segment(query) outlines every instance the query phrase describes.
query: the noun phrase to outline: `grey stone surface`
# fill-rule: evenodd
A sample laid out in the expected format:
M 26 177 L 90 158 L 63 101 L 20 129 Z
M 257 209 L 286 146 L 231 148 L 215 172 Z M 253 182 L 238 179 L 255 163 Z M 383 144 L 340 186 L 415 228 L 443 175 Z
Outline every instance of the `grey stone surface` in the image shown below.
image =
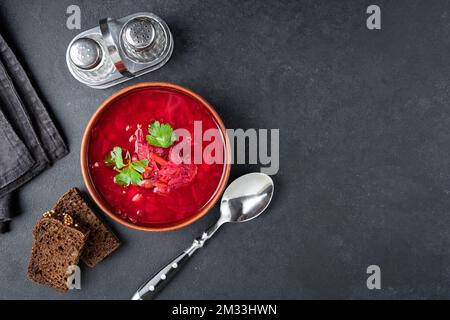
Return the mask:
M 165 81 L 177 83 L 195 90 L 213 104 L 229 128 L 280 128 L 280 171 L 275 177 L 276 195 L 268 213 L 251 223 L 225 227 L 162 293 L 159 298 L 225 299 L 382 298 L 448 298 L 450 278 L 450 62 L 450 4 L 446 1 L 375 1 L 382 9 L 382 31 L 368 31 L 365 26 L 365 9 L 373 1 L 112 1 L 88 0 L 37 1 L 1 0 L 0 5 L 1 31 L 26 66 L 65 134 L 71 151 L 69 155 L 23 188 L 17 201 L 19 215 L 14 221 L 11 233 L 0 236 L 0 298 L 128 299 L 140 283 L 188 245 L 195 236 L 217 218 L 217 208 L 197 223 L 178 231 L 165 233 L 146 233 L 130 230 L 110 221 L 124 243 L 123 247 L 95 269 L 82 268 L 82 289 L 63 295 L 27 280 L 26 269 L 31 247 L 31 230 L 37 218 L 54 203 L 58 196 L 71 186 L 84 188 L 79 167 L 79 148 L 85 125 L 100 102 L 121 88 L 142 81 Z M 164 18 L 174 32 L 175 48 L 173 57 L 164 68 L 127 83 L 102 91 L 87 88 L 73 79 L 65 65 L 65 48 L 76 32 L 65 29 L 65 11 L 69 4 L 78 4 L 82 11 L 82 29 L 88 29 L 104 16 L 120 17 L 138 11 L 151 11 Z M 366 267 L 372 264 L 380 265 L 382 270 L 382 291 L 369 291 L 366 287 Z M 258 166 L 233 166 L 232 178 L 256 170 Z

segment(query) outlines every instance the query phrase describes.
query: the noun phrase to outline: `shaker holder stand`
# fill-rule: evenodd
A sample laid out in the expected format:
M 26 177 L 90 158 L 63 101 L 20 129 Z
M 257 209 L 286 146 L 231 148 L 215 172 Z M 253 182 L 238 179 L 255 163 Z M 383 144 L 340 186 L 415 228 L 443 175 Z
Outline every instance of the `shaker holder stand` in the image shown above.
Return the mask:
M 70 72 L 78 81 L 83 83 L 90 87 L 97 89 L 104 89 L 126 81 L 144 74 L 158 69 L 167 63 L 171 56 L 173 51 L 173 37 L 165 21 L 154 14 L 146 12 L 139 12 L 118 19 L 108 18 L 101 19 L 98 26 L 83 32 L 74 37 L 70 43 L 66 56 L 66 61 Z M 147 17 L 156 21 L 162 28 L 165 36 L 166 42 L 163 53 L 156 59 L 148 63 L 138 63 L 129 58 L 123 50 L 120 40 L 122 34 L 122 30 L 128 21 L 140 17 Z M 95 36 L 102 37 L 102 45 L 105 55 L 105 59 L 110 59 L 114 67 L 112 73 L 105 79 L 94 81 L 78 75 L 79 71 L 70 61 L 69 52 L 72 43 L 78 39 L 83 37 L 94 38 Z

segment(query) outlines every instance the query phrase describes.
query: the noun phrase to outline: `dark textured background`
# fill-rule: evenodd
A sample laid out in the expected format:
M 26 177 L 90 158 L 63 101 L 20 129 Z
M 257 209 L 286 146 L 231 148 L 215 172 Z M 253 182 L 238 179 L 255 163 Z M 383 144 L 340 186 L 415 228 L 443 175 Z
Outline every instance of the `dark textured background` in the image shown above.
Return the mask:
M 86 1 L 36 1 L 0 0 L 0 30 L 30 72 L 41 93 L 64 132 L 71 150 L 70 154 L 21 190 L 19 200 L 21 214 L 15 219 L 10 233 L 0 236 L 0 298 L 128 299 L 142 281 L 191 243 L 192 239 L 217 218 L 217 209 L 187 228 L 169 233 L 146 233 L 130 230 L 111 222 L 124 243 L 123 247 L 95 269 L 82 268 L 82 290 L 62 295 L 26 279 L 26 268 L 31 246 L 31 230 L 38 217 L 70 186 L 84 188 L 79 167 L 79 147 L 84 128 L 95 109 L 104 99 L 121 88 L 140 81 L 165 81 L 177 83 L 195 90 L 213 104 L 229 128 L 280 128 L 280 170 L 276 177 L 276 197 L 267 214 L 251 223 L 226 227 L 192 261 L 159 298 L 225 299 L 230 298 L 448 298 L 450 278 L 450 62 L 450 3 L 446 1 L 245 1 Z M 72 78 L 65 64 L 66 45 L 78 32 L 66 30 L 66 7 L 74 3 L 82 8 L 82 30 L 93 27 L 103 16 L 120 17 L 138 11 L 151 11 L 163 17 L 172 29 L 175 40 L 175 54 L 166 66 L 157 71 L 121 85 L 100 91 L 85 87 Z M 365 26 L 365 8 L 374 2 L 382 7 L 382 31 L 368 31 Z M 376 263 L 382 267 L 382 291 L 369 291 L 366 287 L 366 267 Z M 234 165 L 231 178 L 259 168 Z

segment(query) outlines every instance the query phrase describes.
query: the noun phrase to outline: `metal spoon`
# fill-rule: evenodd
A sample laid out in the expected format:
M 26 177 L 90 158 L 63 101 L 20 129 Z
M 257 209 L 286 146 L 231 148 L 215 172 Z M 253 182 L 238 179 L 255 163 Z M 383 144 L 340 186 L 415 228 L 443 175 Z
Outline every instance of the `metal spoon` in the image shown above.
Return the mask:
M 220 206 L 220 210 L 221 214 L 219 220 L 202 234 L 199 238 L 195 239 L 192 245 L 157 273 L 143 285 L 138 290 L 133 296 L 131 300 L 149 300 L 155 297 L 156 295 L 199 248 L 203 247 L 206 241 L 211 238 L 224 223 L 233 222 L 232 223 L 249 221 L 260 215 L 268 206 L 272 198 L 274 187 L 273 181 L 268 175 L 260 173 L 251 173 L 240 177 L 231 183 L 226 190 L 223 195 Z

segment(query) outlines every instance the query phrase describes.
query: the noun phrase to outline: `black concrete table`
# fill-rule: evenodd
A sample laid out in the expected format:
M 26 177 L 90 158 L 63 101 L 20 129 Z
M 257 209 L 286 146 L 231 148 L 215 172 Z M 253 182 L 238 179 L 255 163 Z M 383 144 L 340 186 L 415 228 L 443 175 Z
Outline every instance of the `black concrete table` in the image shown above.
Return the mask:
M 108 220 L 124 242 L 123 247 L 95 269 L 82 268 L 82 289 L 62 295 L 26 279 L 26 269 L 31 247 L 31 230 L 39 216 L 70 186 L 84 188 L 79 167 L 80 140 L 89 118 L 103 100 L 121 88 L 141 81 L 168 81 L 189 87 L 203 96 L 213 104 L 229 128 L 280 128 L 280 169 L 276 177 L 276 195 L 268 213 L 249 224 L 225 227 L 161 294 L 160 298 L 224 299 L 283 298 L 448 298 L 450 277 L 450 4 L 446 1 L 374 1 L 382 8 L 382 30 L 369 31 L 366 27 L 368 1 L 86 1 L 35 1 L 1 0 L 0 5 L 1 31 L 26 67 L 64 132 L 71 150 L 69 155 L 21 189 L 18 203 L 21 214 L 14 220 L 11 233 L 0 236 L 0 298 L 128 299 L 141 282 L 182 250 L 218 216 L 217 208 L 198 222 L 179 231 L 163 233 L 147 233 L 130 230 Z M 138 11 L 151 11 L 163 17 L 171 27 L 175 40 L 175 54 L 164 68 L 124 84 L 105 90 L 90 89 L 74 80 L 66 67 L 65 53 L 68 42 L 79 32 L 66 29 L 66 9 L 72 3 L 81 7 L 83 30 L 91 28 L 104 16 L 120 17 Z M 382 290 L 368 290 L 366 268 L 372 264 L 381 266 Z M 232 167 L 232 179 L 260 167 L 242 165 Z

